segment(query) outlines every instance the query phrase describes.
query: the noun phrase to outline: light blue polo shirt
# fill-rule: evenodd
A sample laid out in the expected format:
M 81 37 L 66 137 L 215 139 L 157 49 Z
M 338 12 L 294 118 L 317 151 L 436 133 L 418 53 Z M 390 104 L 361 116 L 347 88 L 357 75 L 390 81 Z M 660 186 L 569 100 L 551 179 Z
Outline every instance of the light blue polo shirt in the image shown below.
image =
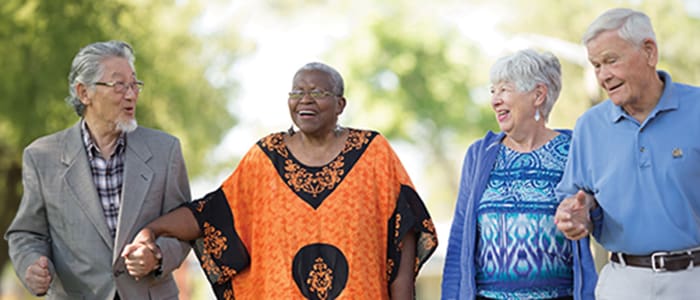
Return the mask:
M 577 120 L 565 171 L 557 190 L 559 199 L 571 196 L 581 189 L 592 191 L 602 210 L 602 218 L 597 218 L 593 235 L 607 250 L 643 256 L 658 251 L 673 251 L 700 247 L 700 88 L 672 82 L 669 73 L 658 71 L 659 76 L 665 83 L 662 97 L 655 108 L 641 124 L 608 99 L 590 109 Z

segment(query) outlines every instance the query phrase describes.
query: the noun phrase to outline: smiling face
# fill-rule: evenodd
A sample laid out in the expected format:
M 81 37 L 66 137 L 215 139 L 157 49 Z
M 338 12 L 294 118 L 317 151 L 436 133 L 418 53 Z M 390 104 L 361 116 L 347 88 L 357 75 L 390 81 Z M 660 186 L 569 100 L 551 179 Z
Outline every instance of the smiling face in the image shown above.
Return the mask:
M 346 102 L 342 96 L 337 96 L 332 93 L 332 87 L 330 76 L 323 71 L 315 70 L 305 70 L 296 74 L 293 81 L 292 92 L 303 92 L 301 99 L 288 98 L 288 103 L 290 115 L 294 123 L 303 134 L 321 136 L 333 132 L 336 126 L 338 117 L 343 111 Z M 317 98 L 312 98 L 308 93 L 314 91 L 328 92 Z
M 124 131 L 129 131 L 136 128 L 135 110 L 138 97 L 138 91 L 130 87 L 122 93 L 116 92 L 114 88 L 109 86 L 97 85 L 89 89 L 82 85 L 79 89 L 80 99 L 86 106 L 84 117 L 91 129 L 102 128 L 100 129 L 107 132 Z M 121 82 L 129 84 L 137 81 L 134 70 L 131 67 L 127 59 L 119 57 L 109 57 L 102 60 L 103 72 L 103 76 L 97 81 L 110 83 Z
M 616 105 L 623 107 L 640 103 L 647 94 L 653 80 L 657 77 L 655 69 L 657 58 L 657 49 L 654 41 L 647 39 L 640 48 L 621 38 L 615 30 L 609 30 L 601 33 L 586 44 L 589 59 L 595 70 L 596 77 L 600 86 L 605 90 L 612 102 Z
M 511 134 L 515 130 L 530 125 L 534 125 L 536 122 L 534 118 L 536 107 L 541 104 L 543 100 L 537 101 L 537 94 L 541 92 L 539 86 L 528 92 L 520 92 L 512 82 L 500 82 L 491 87 L 491 105 L 496 115 L 496 119 L 501 130 L 507 134 Z

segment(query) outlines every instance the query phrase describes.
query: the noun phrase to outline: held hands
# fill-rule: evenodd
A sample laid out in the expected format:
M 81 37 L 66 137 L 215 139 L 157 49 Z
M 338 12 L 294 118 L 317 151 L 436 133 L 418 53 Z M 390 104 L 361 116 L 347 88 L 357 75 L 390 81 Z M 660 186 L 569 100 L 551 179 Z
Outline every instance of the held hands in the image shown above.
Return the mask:
M 153 233 L 150 229 L 146 228 L 141 230 L 130 244 L 126 245 L 121 255 L 125 260 L 126 268 L 129 274 L 137 280 L 146 276 L 159 267 L 159 263 L 162 257 L 160 250 L 155 241 L 155 237 Z
M 48 258 L 45 256 L 40 256 L 37 260 L 26 269 L 24 278 L 28 289 L 35 295 L 39 296 L 43 296 L 48 291 L 52 278 L 48 266 Z
M 574 240 L 578 240 L 587 236 L 592 232 L 593 226 L 590 216 L 590 210 L 597 205 L 595 198 L 591 195 L 581 190 L 575 195 L 565 199 L 560 203 L 556 211 L 554 220 L 557 227 L 568 239 Z

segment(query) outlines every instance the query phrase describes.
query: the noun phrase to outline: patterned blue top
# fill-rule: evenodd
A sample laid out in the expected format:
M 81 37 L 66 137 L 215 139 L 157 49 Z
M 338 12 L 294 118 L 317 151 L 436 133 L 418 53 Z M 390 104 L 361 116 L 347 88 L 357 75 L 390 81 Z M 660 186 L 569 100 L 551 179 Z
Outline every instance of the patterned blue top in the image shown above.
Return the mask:
M 560 134 L 542 147 L 528 153 L 520 153 L 501 145 L 495 164 L 490 174 L 488 184 L 477 207 L 477 246 L 475 255 L 477 295 L 493 298 L 506 299 L 553 298 L 573 295 L 572 249 L 562 233 L 557 230 L 553 220 L 558 201 L 555 195 L 555 189 L 561 178 L 569 150 L 570 136 Z

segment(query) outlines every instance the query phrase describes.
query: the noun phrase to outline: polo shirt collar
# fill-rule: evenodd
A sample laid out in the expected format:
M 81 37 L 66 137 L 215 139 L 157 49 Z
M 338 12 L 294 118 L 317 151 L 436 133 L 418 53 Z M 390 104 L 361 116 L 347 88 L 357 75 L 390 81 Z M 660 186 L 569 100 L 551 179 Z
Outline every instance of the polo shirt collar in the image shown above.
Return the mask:
M 658 113 L 664 111 L 677 109 L 679 105 L 679 101 L 678 97 L 674 97 L 673 92 L 673 84 L 671 76 L 666 72 L 658 69 L 657 73 L 659 77 L 663 80 L 664 84 L 664 88 L 660 99 L 653 111 L 649 115 L 648 119 L 655 117 Z M 612 123 L 616 123 L 628 116 L 624 110 L 619 106 L 613 104 L 610 107 L 610 115 Z

